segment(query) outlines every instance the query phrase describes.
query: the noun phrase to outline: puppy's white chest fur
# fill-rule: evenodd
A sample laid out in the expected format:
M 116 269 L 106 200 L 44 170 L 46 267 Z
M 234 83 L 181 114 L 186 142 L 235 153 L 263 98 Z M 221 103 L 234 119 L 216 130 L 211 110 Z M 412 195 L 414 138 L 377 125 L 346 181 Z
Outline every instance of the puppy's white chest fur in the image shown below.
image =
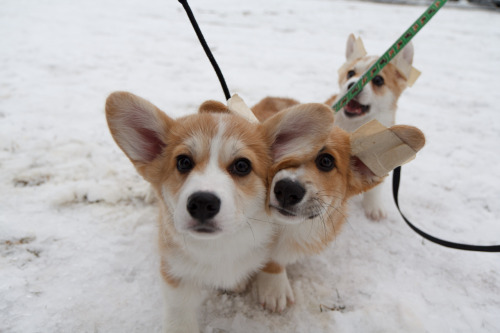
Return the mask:
M 180 276 L 198 285 L 226 289 L 232 289 L 249 278 L 256 268 L 262 266 L 264 258 L 267 258 L 268 252 L 267 247 L 272 235 L 271 224 L 267 222 L 261 222 L 252 224 L 233 234 L 221 237 L 216 240 L 201 240 L 190 237 L 186 237 L 180 248 L 168 254 L 168 263 L 171 269 L 170 271 L 173 275 Z M 265 221 L 268 217 L 263 215 L 255 218 Z

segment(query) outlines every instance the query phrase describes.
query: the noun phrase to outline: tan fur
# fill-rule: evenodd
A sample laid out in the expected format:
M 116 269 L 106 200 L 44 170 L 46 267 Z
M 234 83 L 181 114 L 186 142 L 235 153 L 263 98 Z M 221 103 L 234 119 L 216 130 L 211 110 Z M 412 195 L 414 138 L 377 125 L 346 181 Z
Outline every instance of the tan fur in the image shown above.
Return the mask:
M 378 74 L 384 79 L 385 84 L 381 87 L 377 86 L 372 82 L 369 82 L 373 89 L 375 94 L 382 95 L 386 93 L 390 90 L 395 96 L 393 105 L 392 106 L 395 110 L 397 107 L 397 101 L 407 85 L 407 80 L 397 68 L 396 66 L 389 62 Z M 360 62 L 364 58 L 352 60 L 350 64 L 342 67 L 338 74 L 339 75 L 338 82 L 339 86 L 343 86 L 348 79 L 347 74 L 348 72 L 356 67 L 356 64 Z M 339 95 L 335 94 L 325 101 L 325 104 L 332 106 Z M 373 65 L 377 59 L 375 57 L 369 66 Z M 356 73 L 356 76 L 360 77 L 364 72 Z
M 395 110 L 397 107 L 397 102 L 399 98 L 405 89 L 407 80 L 396 67 L 392 64 L 387 64 L 379 73 L 378 75 L 383 76 L 385 84 L 381 87 L 376 86 L 373 82 L 367 83 L 372 86 L 373 90 L 377 95 L 381 95 L 385 94 L 389 90 L 395 95 L 394 103 L 392 106 Z M 353 69 L 356 65 L 361 59 L 356 59 L 350 64 L 339 71 L 339 86 L 343 86 L 347 80 L 347 72 Z M 333 95 L 325 101 L 325 105 L 331 106 L 333 105 L 338 96 L 337 94 Z M 365 73 L 359 73 L 356 75 L 360 76 Z M 373 60 L 371 64 L 375 63 L 376 60 Z
M 328 245 L 339 233 L 347 215 L 347 200 L 353 196 L 366 191 L 380 183 L 382 178 L 365 179 L 355 173 L 356 169 L 350 156 L 350 134 L 337 127 L 333 127 L 327 139 L 311 148 L 310 154 L 291 157 L 272 166 L 269 175 L 271 179 L 277 171 L 301 166 L 305 172 L 300 181 L 304 183 L 313 183 L 321 195 L 320 199 L 330 208 L 324 214 L 324 219 L 319 238 L 312 237 L 292 242 L 295 252 L 300 252 L 307 255 L 317 254 L 324 250 Z M 315 159 L 320 152 L 334 155 L 336 165 L 335 169 L 329 172 L 320 171 L 316 166 Z M 338 198 L 338 202 L 333 205 L 330 198 Z
M 168 265 L 165 260 L 164 262 L 162 259 L 160 266 L 160 270 L 162 277 L 166 283 L 170 285 L 171 287 L 176 288 L 178 287 L 181 281 L 179 278 L 173 277 L 170 273 L 170 269 Z
M 287 155 L 301 156 L 312 147 L 322 146 L 329 135 L 333 119 L 332 113 L 326 106 L 316 103 L 293 106 L 286 111 L 280 112 L 262 123 L 251 123 L 241 116 L 230 113 L 222 103 L 208 101 L 201 106 L 198 114 L 172 119 L 149 102 L 131 94 L 118 92 L 109 96 L 106 105 L 106 115 L 109 127 L 115 141 L 133 163 L 137 170 L 151 185 L 157 197 L 160 208 L 159 221 L 159 245 L 161 265 L 160 270 L 164 281 L 163 290 L 166 301 L 166 326 L 176 331 L 189 327 L 189 331 L 198 331 L 195 309 L 199 303 L 197 289 L 203 286 L 214 288 L 231 289 L 243 283 L 260 268 L 269 257 L 269 246 L 275 232 L 264 211 L 269 174 L 273 157 L 287 159 Z M 276 261 L 265 266 L 270 275 L 287 275 Z
M 264 272 L 271 274 L 278 274 L 284 271 L 284 267 L 273 261 L 269 261 L 261 270 Z
M 201 150 L 202 154 L 195 157 L 197 163 L 195 168 L 203 168 L 208 158 L 209 145 L 218 127 L 215 119 L 208 114 L 201 114 L 194 118 L 190 116 L 178 120 L 178 125 L 173 129 L 168 142 L 170 142 L 159 162 L 164 167 L 155 169 L 161 172 L 162 177 L 158 176 L 154 179 L 162 179 L 157 183 L 152 183 L 158 195 L 161 195 L 161 185 L 167 187 L 171 193 L 177 193 L 185 180 L 185 176 L 175 172 L 175 156 L 182 154 L 193 154 L 189 147 L 182 144 L 185 137 L 195 126 L 206 134 L 203 139 L 205 147 Z M 247 195 L 252 196 L 256 194 L 256 184 L 262 179 L 266 179 L 270 160 L 267 152 L 269 143 L 263 140 L 264 135 L 261 126 L 253 126 L 241 118 L 231 116 L 231 126 L 230 131 L 231 135 L 238 135 L 239 139 L 245 142 L 247 148 L 239 153 L 252 159 L 253 172 L 246 177 L 233 177 L 235 184 Z M 161 248 L 169 249 L 178 248 L 181 240 L 173 228 L 173 222 L 160 223 L 160 240 Z M 171 216 L 167 207 L 162 207 L 160 220 L 170 220 Z M 222 160 L 218 161 L 222 167 L 227 168 L 230 162 L 238 156 L 233 156 L 233 159 Z M 253 128 L 249 131 L 249 127 Z
M 299 104 L 299 102 L 293 99 L 286 98 L 272 97 L 266 97 L 258 103 L 251 108 L 252 111 L 259 121 L 261 122 L 269 118 L 276 113 L 291 106 Z
M 423 148 L 425 144 L 425 137 L 423 133 L 419 130 L 413 127 L 408 126 L 404 125 L 396 125 L 388 128 L 401 139 L 405 143 L 411 147 L 416 152 Z M 413 130 L 408 130 L 411 128 Z
M 230 111 L 226 108 L 228 107 L 222 103 L 217 101 L 209 100 L 210 101 L 205 101 L 199 108 L 199 113 L 227 113 Z
M 129 101 L 130 105 L 136 104 L 153 110 L 154 115 L 158 123 L 159 138 L 163 143 L 163 152 L 154 159 L 146 162 L 129 157 L 139 173 L 151 184 L 158 198 L 162 197 L 162 187 L 166 188 L 171 193 L 178 193 L 187 176 L 176 171 L 176 156 L 183 155 L 192 156 L 196 163 L 195 169 L 203 169 L 209 157 L 211 140 L 218 132 L 220 117 L 226 118 L 230 126 L 225 133 L 225 137 L 236 137 L 244 148 L 239 150 L 237 155 L 223 156 L 219 161 L 221 168 L 226 169 L 237 157 L 244 156 L 252 161 L 252 171 L 247 177 L 232 177 L 235 183 L 243 193 L 249 196 L 256 196 L 257 183 L 267 182 L 267 173 L 271 162 L 269 154 L 270 138 L 261 124 L 252 124 L 240 117 L 229 114 L 222 114 L 216 117 L 212 114 L 226 113 L 227 109 L 222 103 L 211 101 L 204 102 L 199 110 L 200 114 L 187 116 L 174 120 L 170 118 L 153 105 L 143 99 L 139 99 L 128 93 L 116 92 L 109 97 L 106 104 L 106 113 L 110 130 L 117 144 L 126 152 L 127 144 L 120 131 L 120 127 L 125 122 L 134 120 L 121 119 L 117 105 L 123 105 L 124 101 Z M 160 214 L 159 234 L 160 250 L 162 254 L 161 267 L 161 273 L 166 282 L 174 287 L 179 284 L 180 278 L 170 274 L 167 255 L 181 249 L 183 240 L 173 226 L 172 213 L 165 204 L 160 198 Z M 190 144 L 190 137 L 194 131 L 197 135 L 197 144 Z
M 274 162 L 269 171 L 269 186 L 267 202 L 271 213 L 276 224 L 284 223 L 283 227 L 277 226 L 277 233 L 271 249 L 271 259 L 256 277 L 256 287 L 259 300 L 270 311 L 282 311 L 287 303 L 293 303 L 293 294 L 285 271 L 277 268 L 286 266 L 308 256 L 324 251 L 340 232 L 346 219 L 348 200 L 353 196 L 369 190 L 381 183 L 384 177 L 378 177 L 372 172 L 356 157 L 351 154 L 351 134 L 329 122 L 325 121 L 328 130 L 324 129 L 313 138 L 308 138 L 307 148 L 296 151 L 286 152 L 279 156 L 274 155 Z M 297 205 L 288 208 L 286 216 L 282 214 L 283 208 L 276 198 L 277 192 L 273 192 L 278 181 L 287 179 L 299 184 L 305 189 L 306 194 Z M 423 135 L 419 130 L 409 126 L 395 126 L 390 129 L 406 143 L 417 151 L 423 144 Z M 324 154 L 334 157 L 335 167 L 330 170 L 323 170 L 317 166 L 317 159 Z M 316 111 L 320 110 L 334 114 L 325 104 L 314 107 Z M 277 116 L 286 114 L 295 108 L 304 107 L 302 104 L 278 112 Z M 273 100 L 269 97 L 267 104 Z M 315 117 L 310 112 L 309 117 Z

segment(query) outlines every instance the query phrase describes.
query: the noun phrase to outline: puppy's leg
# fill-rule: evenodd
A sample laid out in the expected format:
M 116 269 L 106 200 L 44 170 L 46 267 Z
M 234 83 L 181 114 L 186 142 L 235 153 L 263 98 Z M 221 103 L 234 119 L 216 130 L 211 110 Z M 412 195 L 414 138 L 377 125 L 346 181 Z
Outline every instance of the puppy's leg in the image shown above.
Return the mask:
M 382 196 L 383 187 L 382 183 L 368 191 L 363 194 L 362 205 L 364 209 L 365 215 L 370 219 L 376 221 L 386 218 L 386 211 L 383 203 Z
M 229 292 L 236 293 L 242 293 L 246 291 L 248 286 L 249 286 L 249 281 L 245 279 L 239 283 L 232 289 L 228 290 Z
M 280 312 L 284 310 L 288 303 L 293 304 L 294 302 L 294 295 L 288 279 L 285 267 L 271 261 L 257 274 L 255 283 L 256 285 L 256 291 L 259 303 L 268 310 Z
M 166 333 L 198 333 L 200 332 L 198 324 L 197 310 L 202 300 L 201 296 L 201 292 L 199 288 L 193 284 L 182 282 L 174 284 L 163 282 L 163 291 L 165 302 L 165 312 L 163 332 Z

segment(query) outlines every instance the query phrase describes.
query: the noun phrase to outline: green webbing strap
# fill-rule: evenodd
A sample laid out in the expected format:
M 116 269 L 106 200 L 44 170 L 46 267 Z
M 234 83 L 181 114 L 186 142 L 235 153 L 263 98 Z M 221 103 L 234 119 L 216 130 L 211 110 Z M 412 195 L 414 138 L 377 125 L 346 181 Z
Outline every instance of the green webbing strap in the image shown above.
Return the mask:
M 406 31 L 368 70 L 348 91 L 337 103 L 332 106 L 332 108 L 336 113 L 341 109 L 360 92 L 365 85 L 369 82 L 390 62 L 430 20 L 437 12 L 437 11 L 443 7 L 447 0 L 436 0 L 425 11 Z

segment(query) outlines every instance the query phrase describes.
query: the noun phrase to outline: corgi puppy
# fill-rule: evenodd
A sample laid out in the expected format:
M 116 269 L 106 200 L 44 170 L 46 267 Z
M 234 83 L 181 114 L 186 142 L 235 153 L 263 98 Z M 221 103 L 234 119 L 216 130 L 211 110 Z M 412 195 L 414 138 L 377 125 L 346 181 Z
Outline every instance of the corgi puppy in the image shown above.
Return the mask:
M 418 76 L 417 72 L 412 66 L 414 50 L 411 42 L 388 64 L 364 87 L 360 93 L 335 115 L 335 124 L 351 133 L 364 124 L 375 119 L 387 127 L 394 126 L 398 99 L 407 86 L 411 85 Z M 339 94 L 331 97 L 326 101 L 326 105 L 333 106 L 377 60 L 379 56 L 367 56 L 364 47 L 360 38 L 356 39 L 352 33 L 348 38 L 346 48 L 346 61 L 339 71 Z M 373 220 L 379 220 L 387 216 L 382 201 L 382 186 L 378 186 L 363 194 L 362 204 L 366 216 Z
M 285 147 L 274 159 L 274 163 L 270 170 L 270 184 L 267 202 L 273 222 L 277 224 L 277 233 L 274 238 L 270 253 L 270 259 L 256 276 L 255 289 L 260 303 L 270 311 L 282 311 L 288 303 L 294 303 L 294 297 L 286 272 L 286 266 L 310 255 L 319 253 L 324 250 L 340 231 L 347 214 L 347 202 L 349 198 L 372 188 L 381 182 L 383 178 L 375 175 L 356 157 L 351 154 L 351 134 L 336 126 L 332 126 L 327 136 L 299 150 L 294 146 Z M 400 125 L 389 129 L 404 142 L 417 151 L 421 149 L 425 141 L 422 133 L 417 128 Z M 253 109 L 257 116 L 261 111 L 260 106 L 278 105 L 270 98 L 264 103 L 257 104 Z M 331 109 L 324 105 L 324 109 L 331 113 Z
M 173 119 L 149 102 L 132 94 L 124 92 L 115 92 L 109 96 L 106 102 L 106 115 L 109 128 L 114 139 L 142 176 L 152 185 L 159 204 L 159 234 L 160 266 L 165 304 L 165 316 L 164 331 L 198 333 L 197 308 L 201 302 L 200 289 L 204 287 L 230 290 L 242 285 L 268 261 L 270 242 L 275 232 L 265 209 L 269 171 L 273 156 L 282 156 L 282 152 L 292 146 L 302 146 L 305 151 L 309 144 L 319 145 L 315 134 L 321 138 L 327 134 L 332 121 L 331 111 L 316 106 L 297 108 L 291 112 L 278 114 L 261 123 L 252 123 L 238 115 L 230 113 L 224 104 L 213 101 L 202 103 L 198 114 Z

